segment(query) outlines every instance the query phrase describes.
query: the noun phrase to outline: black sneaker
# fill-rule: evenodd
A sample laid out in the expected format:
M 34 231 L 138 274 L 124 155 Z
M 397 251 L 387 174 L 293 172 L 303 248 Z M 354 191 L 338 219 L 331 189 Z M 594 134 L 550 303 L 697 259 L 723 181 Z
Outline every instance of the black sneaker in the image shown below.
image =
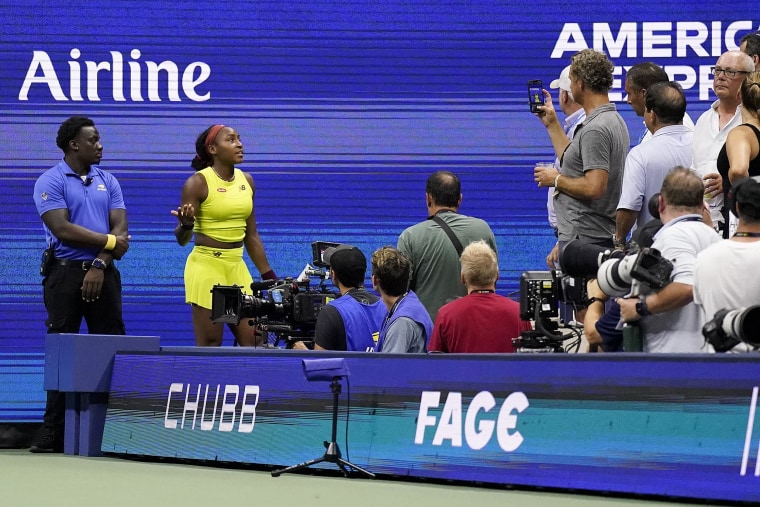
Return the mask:
M 32 442 L 29 451 L 33 453 L 62 453 L 64 447 L 63 436 L 58 432 L 47 429 L 43 429 L 39 436 Z

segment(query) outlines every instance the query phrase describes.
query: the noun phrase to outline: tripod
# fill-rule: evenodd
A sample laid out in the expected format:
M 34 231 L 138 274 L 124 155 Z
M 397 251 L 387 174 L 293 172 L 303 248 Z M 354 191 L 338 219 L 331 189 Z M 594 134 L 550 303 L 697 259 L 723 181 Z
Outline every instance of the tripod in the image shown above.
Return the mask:
M 330 385 L 333 396 L 332 432 L 330 442 L 324 442 L 326 450 L 323 456 L 303 463 L 270 472 L 273 477 L 278 477 L 283 473 L 292 472 L 306 468 L 318 463 L 324 462 L 335 463 L 340 469 L 346 478 L 350 470 L 345 467 L 352 468 L 370 478 L 375 478 L 374 474 L 346 460 L 342 459 L 340 450 L 336 440 L 338 413 L 338 399 L 341 391 L 340 376 L 335 376 Z

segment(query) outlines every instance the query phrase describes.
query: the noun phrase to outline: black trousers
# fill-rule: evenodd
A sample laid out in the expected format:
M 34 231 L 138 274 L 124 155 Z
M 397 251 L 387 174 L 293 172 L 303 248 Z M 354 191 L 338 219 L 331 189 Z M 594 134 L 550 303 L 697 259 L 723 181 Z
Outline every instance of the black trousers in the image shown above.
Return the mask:
M 53 265 L 49 275 L 43 280 L 44 292 L 44 302 L 48 316 L 46 321 L 47 333 L 79 333 L 84 318 L 89 334 L 126 335 L 122 312 L 122 285 L 119 271 L 112 264 L 104 272 L 104 281 L 99 299 L 92 302 L 83 301 L 81 288 L 86 271 L 82 270 L 80 262 L 79 267 Z M 62 437 L 65 417 L 65 394 L 58 391 L 48 391 L 45 414 L 43 418 L 45 429 L 54 432 Z

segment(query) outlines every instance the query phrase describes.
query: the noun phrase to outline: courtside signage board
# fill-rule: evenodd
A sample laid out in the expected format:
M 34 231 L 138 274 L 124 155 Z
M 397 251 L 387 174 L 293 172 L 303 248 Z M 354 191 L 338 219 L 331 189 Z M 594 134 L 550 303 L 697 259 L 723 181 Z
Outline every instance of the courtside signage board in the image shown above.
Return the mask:
M 404 356 L 360 354 L 336 354 L 329 357 L 345 357 L 350 371 L 349 385 L 342 379 L 338 442 L 351 461 L 376 473 L 442 479 L 737 501 L 760 501 L 758 448 L 760 437 L 760 417 L 757 413 L 760 362 L 748 356 L 669 356 L 471 355 Z M 301 359 L 317 357 L 287 351 L 207 354 L 181 349 L 154 354 L 116 355 L 102 449 L 106 453 L 270 465 L 291 465 L 321 456 L 330 435 L 332 400 L 328 382 L 309 382 L 303 377 Z M 343 437 L 348 416 L 348 443 Z

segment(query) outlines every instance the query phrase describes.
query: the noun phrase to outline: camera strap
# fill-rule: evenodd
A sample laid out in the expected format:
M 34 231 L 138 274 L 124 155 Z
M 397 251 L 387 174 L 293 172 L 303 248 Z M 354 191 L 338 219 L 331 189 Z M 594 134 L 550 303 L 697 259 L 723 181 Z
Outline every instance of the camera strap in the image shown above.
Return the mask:
M 441 217 L 436 214 L 429 218 L 437 223 L 447 235 L 451 241 L 457 252 L 459 257 L 461 256 L 463 249 L 462 243 L 457 237 L 452 230 L 448 225 Z
M 436 213 L 435 215 L 428 217 L 428 220 L 432 220 L 438 224 L 447 235 L 455 248 L 459 257 L 463 250 L 462 243 L 444 220 Z M 413 275 L 409 285 L 409 290 L 415 290 L 417 279 L 416 273 L 413 273 Z M 449 212 L 452 210 L 442 210 L 438 212 Z

